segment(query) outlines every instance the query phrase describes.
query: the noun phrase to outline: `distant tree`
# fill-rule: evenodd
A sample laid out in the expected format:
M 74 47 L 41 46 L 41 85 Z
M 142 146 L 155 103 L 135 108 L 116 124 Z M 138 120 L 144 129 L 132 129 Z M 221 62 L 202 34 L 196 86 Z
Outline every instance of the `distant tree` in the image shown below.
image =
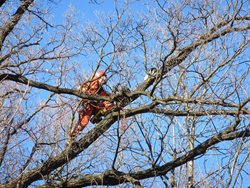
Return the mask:
M 211 0 L 151 1 L 114 1 L 114 12 L 105 12 L 97 14 L 98 22 L 89 20 L 83 23 L 81 17 L 69 8 L 63 24 L 57 22 L 50 12 L 55 4 L 61 2 L 26 0 L 18 1 L 8 0 L 0 3 L 0 165 L 0 187 L 61 187 L 110 186 L 115 185 L 125 187 L 237 187 L 248 186 L 250 177 L 249 173 L 250 163 L 250 122 L 249 97 L 250 65 L 249 32 L 250 26 L 249 1 L 239 0 L 216 1 Z M 82 98 L 94 101 L 109 100 L 117 104 L 117 108 L 104 116 L 102 121 L 94 125 L 90 123 L 77 138 L 68 145 L 70 131 L 78 119 L 77 107 Z M 111 92 L 117 83 L 130 89 L 114 93 L 111 97 L 89 96 L 76 90 L 79 85 L 98 69 L 106 70 L 109 79 L 106 89 Z M 102 7 L 107 2 L 91 1 Z M 123 106 L 119 107 L 121 101 Z

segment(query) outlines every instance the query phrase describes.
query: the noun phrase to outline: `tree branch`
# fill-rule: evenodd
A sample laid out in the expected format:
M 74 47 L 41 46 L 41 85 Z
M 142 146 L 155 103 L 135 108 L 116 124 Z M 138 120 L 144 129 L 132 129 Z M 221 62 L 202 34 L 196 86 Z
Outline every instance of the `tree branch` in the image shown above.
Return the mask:
M 140 180 L 157 176 L 165 175 L 167 173 L 171 170 L 184 164 L 189 161 L 194 159 L 200 155 L 205 154 L 210 147 L 215 145 L 223 141 L 227 141 L 243 137 L 250 137 L 250 130 L 247 129 L 243 131 L 230 133 L 229 128 L 217 135 L 210 138 L 182 156 L 159 167 L 152 168 L 128 174 L 121 172 L 112 170 L 108 170 L 103 173 L 94 175 L 86 175 L 77 179 L 73 179 L 69 181 L 66 181 L 58 183 L 44 184 L 38 188 L 56 188 L 56 187 L 60 188 L 65 187 L 72 188 L 89 186 L 94 185 L 116 185 L 132 181 L 128 181 L 132 178 L 134 180 Z
M 42 89 L 53 92 L 59 94 L 67 94 L 76 96 L 84 99 L 95 100 L 111 100 L 111 99 L 107 97 L 97 96 L 99 95 L 87 96 L 87 95 L 83 93 L 79 93 L 78 91 L 70 89 L 65 88 L 61 88 L 49 85 L 41 82 L 37 82 L 26 78 L 26 77 L 20 75 L 6 74 L 1 74 L 0 77 L 0 81 L 10 80 L 16 82 L 20 83 L 33 87 L 40 89 Z
M 25 173 L 20 177 L 19 177 L 5 185 L 0 186 L 9 188 L 14 187 L 21 182 L 22 187 L 27 187 L 33 182 L 42 179 L 44 175 L 48 175 L 49 173 L 73 159 L 80 153 L 86 149 L 106 131 L 110 128 L 110 127 L 117 119 L 117 112 L 111 112 L 110 114 L 83 137 L 78 141 L 74 142 L 59 155 L 50 158 L 41 165 Z M 244 136 L 250 136 L 249 130 L 233 134 L 228 134 L 234 127 L 229 127 L 231 128 L 211 138 L 199 145 L 194 149 L 187 153 L 183 156 L 162 166 L 157 168 L 153 168 L 128 175 L 131 177 L 138 180 L 165 174 L 170 170 L 179 166 L 190 160 L 194 159 L 195 157 L 205 153 L 208 148 L 224 140 L 230 140 Z M 197 48 L 197 47 L 210 42 L 229 33 L 246 30 L 250 28 L 249 26 L 241 28 L 232 28 L 230 27 L 225 29 L 220 32 L 211 34 L 205 34 L 197 41 L 183 49 L 177 54 L 165 63 L 163 74 L 168 73 L 171 69 L 183 62 L 189 54 Z M 76 91 L 68 89 L 55 87 L 42 83 L 29 80 L 22 76 L 4 74 L 0 76 L 0 80 L 5 79 L 14 81 L 28 85 L 60 94 L 60 93 L 71 94 L 82 98 L 95 99 L 106 99 L 108 98 L 93 96 L 90 97 L 83 94 L 80 94 Z M 114 184 L 119 184 L 125 181 L 124 174 L 111 171 L 108 171 L 100 176 L 88 176 L 88 178 L 83 178 L 83 181 L 88 182 L 84 184 L 82 182 L 81 186 L 97 184 L 103 185 L 103 184 L 108 182 L 110 186 L 112 180 Z M 153 84 L 155 78 L 149 78 L 138 86 L 131 96 L 131 100 L 135 100 L 140 96 L 140 92 L 144 91 Z
M 0 7 L 7 1 L 5 0 L 1 0 L 0 3 Z
M 8 35 L 14 28 L 17 24 L 23 15 L 27 10 L 29 6 L 33 3 L 34 0 L 24 0 L 20 6 L 16 11 L 12 17 L 10 21 L 3 26 L 0 31 L 0 51 L 1 51 L 3 44 L 5 40 Z
M 188 55 L 192 52 L 198 47 L 202 45 L 206 44 L 214 40 L 226 35 L 230 33 L 248 30 L 250 29 L 250 25 L 246 25 L 248 26 L 238 28 L 234 28 L 230 26 L 229 26 L 223 30 L 222 30 L 219 32 L 214 32 L 212 33 L 208 32 L 204 34 L 196 41 L 190 45 L 184 48 L 179 50 L 180 52 L 175 55 L 175 56 L 168 60 L 166 58 L 165 62 L 166 61 L 163 73 L 164 74 L 168 73 L 169 71 L 178 65 L 180 65 L 183 60 L 185 60 Z M 241 20 L 249 20 L 249 17 L 243 17 L 242 19 L 238 19 Z M 219 26 L 222 23 L 218 23 Z

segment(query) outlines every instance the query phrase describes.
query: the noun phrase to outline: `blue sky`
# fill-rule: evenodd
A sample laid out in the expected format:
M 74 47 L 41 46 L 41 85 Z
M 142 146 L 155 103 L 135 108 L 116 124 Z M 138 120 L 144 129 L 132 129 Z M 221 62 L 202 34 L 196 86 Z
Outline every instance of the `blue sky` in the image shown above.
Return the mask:
M 82 0 L 69 0 L 71 1 L 66 0 L 62 0 L 59 4 L 58 2 L 58 6 L 54 8 L 54 12 L 56 16 L 55 18 L 58 22 L 62 21 L 63 16 L 64 18 L 64 13 L 66 12 L 69 7 L 73 7 L 77 10 L 76 11 L 80 13 L 79 18 L 80 18 L 83 16 L 92 21 L 97 21 L 97 18 L 95 14 L 98 12 L 112 13 L 115 11 L 115 7 L 114 2 L 110 0 L 106 1 L 102 0 L 101 2 L 100 0 L 100 4 L 93 3 L 88 1 L 89 0 L 80 1 Z M 140 2 L 135 1 L 131 1 L 130 4 L 132 9 L 138 11 L 143 11 L 143 7 L 141 7 L 142 3 Z M 119 1 L 122 2 L 124 1 Z
M 79 15 L 78 19 L 83 21 L 82 22 L 83 24 L 86 20 L 82 19 L 85 18 L 93 23 L 97 23 L 97 19 L 96 12 L 98 12 L 113 13 L 115 9 L 114 10 L 114 5 L 113 1 L 109 0 L 107 1 L 103 0 L 100 5 L 93 3 L 89 3 L 89 1 L 85 0 L 86 1 L 74 0 L 66 1 L 68 0 L 64 0 L 59 3 L 58 2 L 58 6 L 55 6 L 52 11 L 54 15 L 53 24 L 58 24 L 63 23 L 65 19 L 64 17 L 66 12 L 68 11 L 69 7 L 73 7 Z M 136 11 L 142 11 L 143 13 L 143 7 L 141 7 L 141 2 L 134 1 L 132 2 L 133 4 L 132 9 Z

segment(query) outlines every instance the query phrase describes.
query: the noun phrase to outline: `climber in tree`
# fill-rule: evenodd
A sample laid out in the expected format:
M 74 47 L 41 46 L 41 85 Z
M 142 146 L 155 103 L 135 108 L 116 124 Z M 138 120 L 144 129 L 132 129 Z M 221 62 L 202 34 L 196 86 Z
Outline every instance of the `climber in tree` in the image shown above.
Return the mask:
M 86 99 L 83 99 L 81 104 L 83 108 L 79 111 L 79 120 L 73 130 L 72 128 L 71 135 L 69 136 L 73 137 L 77 136 L 81 130 L 82 131 L 85 128 L 89 121 L 91 116 L 94 115 L 94 117 L 97 113 L 99 114 L 103 114 L 107 111 L 112 109 L 114 106 L 112 102 L 107 101 L 93 102 Z M 91 78 L 91 79 L 83 83 L 79 88 L 79 92 L 83 92 L 88 96 L 92 95 L 107 96 L 111 96 L 111 94 L 105 91 L 102 86 L 107 82 L 107 77 L 104 71 L 97 71 Z

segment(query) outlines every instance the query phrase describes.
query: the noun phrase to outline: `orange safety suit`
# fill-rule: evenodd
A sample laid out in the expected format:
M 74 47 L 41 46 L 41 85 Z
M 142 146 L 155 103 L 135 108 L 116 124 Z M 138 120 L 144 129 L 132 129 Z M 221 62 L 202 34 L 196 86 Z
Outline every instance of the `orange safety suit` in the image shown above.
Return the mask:
M 99 110 L 103 110 L 107 111 L 112 109 L 114 107 L 113 103 L 109 102 L 110 101 L 94 102 L 85 99 L 82 100 L 82 105 L 84 106 L 83 110 L 79 111 L 79 120 L 76 126 L 71 133 L 71 136 L 76 136 L 79 132 L 85 128 L 89 121 L 91 116 L 96 114 Z M 100 83 L 98 79 L 97 79 L 93 81 L 89 81 L 82 84 L 79 89 L 80 92 L 84 92 L 88 96 L 96 94 L 96 95 L 103 96 L 111 96 L 111 94 L 105 91 Z

